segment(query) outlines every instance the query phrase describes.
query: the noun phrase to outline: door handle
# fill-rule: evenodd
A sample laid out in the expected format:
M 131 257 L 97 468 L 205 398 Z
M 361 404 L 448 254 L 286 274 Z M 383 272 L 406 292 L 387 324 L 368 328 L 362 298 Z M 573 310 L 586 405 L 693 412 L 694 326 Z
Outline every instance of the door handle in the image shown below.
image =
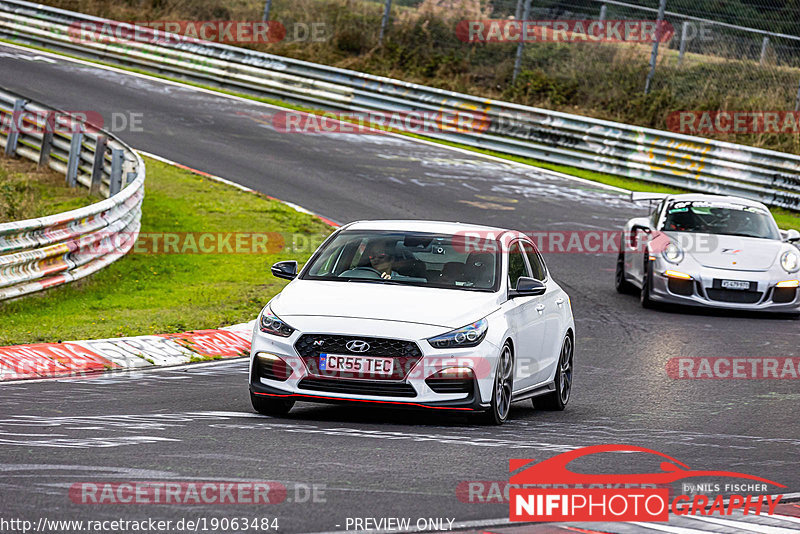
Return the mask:
M 564 302 L 564 299 L 562 298 L 558 298 L 555 302 L 559 307 L 563 306 Z
M 540 313 L 540 314 L 544 312 L 545 306 L 544 304 L 540 304 L 535 307 L 536 311 Z

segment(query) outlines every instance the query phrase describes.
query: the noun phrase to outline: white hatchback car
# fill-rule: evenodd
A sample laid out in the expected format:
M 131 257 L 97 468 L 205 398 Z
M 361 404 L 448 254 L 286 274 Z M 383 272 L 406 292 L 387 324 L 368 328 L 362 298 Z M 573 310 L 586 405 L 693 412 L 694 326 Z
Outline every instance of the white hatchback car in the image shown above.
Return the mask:
M 365 221 L 349 224 L 337 230 L 319 248 L 298 275 L 296 262 L 279 262 L 272 267 L 273 275 L 292 280 L 260 313 L 253 333 L 249 382 L 253 408 L 263 414 L 278 415 L 287 413 L 296 401 L 345 402 L 481 413 L 487 422 L 499 424 L 507 419 L 511 402 L 532 398 L 537 408 L 563 410 L 572 390 L 575 329 L 569 298 L 551 276 L 530 238 L 516 231 L 454 223 L 419 221 Z

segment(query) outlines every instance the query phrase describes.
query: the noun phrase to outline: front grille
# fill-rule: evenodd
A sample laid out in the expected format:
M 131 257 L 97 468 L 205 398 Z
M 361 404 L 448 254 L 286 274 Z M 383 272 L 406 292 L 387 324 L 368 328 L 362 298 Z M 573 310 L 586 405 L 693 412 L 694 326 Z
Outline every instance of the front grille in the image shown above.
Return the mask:
M 789 303 L 794 301 L 796 297 L 797 292 L 797 288 L 775 288 L 772 299 L 774 303 Z
M 746 291 L 708 288 L 706 291 L 709 299 L 722 302 L 749 304 L 753 304 L 759 302 L 762 297 L 762 292 Z
M 669 278 L 668 283 L 668 288 L 671 293 L 678 295 L 687 296 L 691 296 L 694 292 L 694 280 L 685 280 L 673 278 Z
M 298 388 L 333 393 L 337 393 L 411 398 L 417 395 L 416 391 L 409 383 L 401 383 L 379 382 L 360 380 L 304 378 L 298 383 Z
M 401 380 L 405 378 L 414 366 L 422 357 L 422 353 L 416 343 L 411 341 L 360 336 L 348 336 L 321 334 L 303 334 L 293 346 L 306 365 L 310 374 L 331 378 L 369 378 L 375 380 Z M 320 353 L 345 355 L 385 357 L 394 359 L 392 374 L 383 376 L 344 371 L 319 370 L 319 357 Z M 346 348 L 346 344 L 350 341 L 362 341 L 369 344 L 369 350 L 362 352 L 354 352 Z
M 472 393 L 474 381 L 471 379 L 438 378 L 426 378 L 426 383 L 434 392 L 439 394 L 466 393 Z

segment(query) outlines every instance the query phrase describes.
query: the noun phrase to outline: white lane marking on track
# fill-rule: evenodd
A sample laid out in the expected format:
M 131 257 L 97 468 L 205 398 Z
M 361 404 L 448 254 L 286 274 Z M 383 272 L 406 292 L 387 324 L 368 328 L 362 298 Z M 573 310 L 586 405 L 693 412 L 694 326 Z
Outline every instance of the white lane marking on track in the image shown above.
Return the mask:
M 84 376 L 51 378 L 28 380 L 19 380 L 3 382 L 2 385 L 8 386 L 33 384 L 47 382 L 73 382 L 80 381 L 84 384 L 90 385 L 107 383 L 108 381 L 126 377 L 131 378 L 138 378 L 142 375 L 162 371 L 179 371 L 188 370 L 205 367 L 220 366 L 243 363 L 250 357 L 242 357 L 217 361 L 192 363 L 179 365 L 167 366 L 150 366 L 146 368 L 125 369 L 107 372 L 91 378 Z
M 551 170 L 481 153 L 466 149 L 399 134 L 387 132 L 386 135 L 400 138 L 404 140 L 428 145 L 512 166 L 521 167 L 565 179 L 620 193 L 629 194 L 629 190 L 585 179 Z M 42 51 L 35 51 L 39 54 L 91 67 L 110 71 L 165 84 L 175 86 L 251 104 L 284 111 L 293 111 L 292 109 L 224 93 L 151 76 L 118 68 L 69 57 L 57 53 Z M 26 51 L 30 53 L 31 49 L 25 46 L 2 42 L 0 46 L 8 47 Z
M 739 521 L 703 516 L 685 516 L 689 519 L 706 522 L 729 528 L 733 528 L 742 531 L 754 532 L 764 534 L 797 534 L 797 530 L 786 528 L 767 525 L 760 525 L 743 521 Z
M 159 442 L 177 442 L 182 441 L 177 439 L 153 436 L 127 436 L 123 437 L 91 438 L 65 438 L 42 440 L 12 440 L 0 439 L 0 445 L 16 445 L 28 447 L 78 448 L 105 448 L 129 445 L 138 445 Z

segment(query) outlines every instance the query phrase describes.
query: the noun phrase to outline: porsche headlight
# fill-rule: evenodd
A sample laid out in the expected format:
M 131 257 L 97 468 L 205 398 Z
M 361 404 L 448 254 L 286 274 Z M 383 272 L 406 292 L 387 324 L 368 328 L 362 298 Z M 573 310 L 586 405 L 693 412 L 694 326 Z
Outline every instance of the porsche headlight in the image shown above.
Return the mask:
M 481 319 L 474 323 L 451 331 L 447 333 L 428 339 L 428 342 L 435 348 L 441 349 L 448 348 L 453 348 L 474 347 L 481 343 L 485 336 L 488 329 L 488 321 Z
M 259 321 L 261 332 L 281 337 L 290 337 L 295 330 L 275 315 L 269 307 L 266 307 L 263 312 Z
M 682 250 L 678 245 L 671 241 L 664 249 L 662 252 L 664 259 L 671 263 L 676 264 L 680 263 L 684 259 L 684 254 Z
M 800 268 L 800 257 L 797 252 L 789 250 L 783 253 L 780 261 L 783 268 L 786 272 L 791 273 L 797 272 Z

